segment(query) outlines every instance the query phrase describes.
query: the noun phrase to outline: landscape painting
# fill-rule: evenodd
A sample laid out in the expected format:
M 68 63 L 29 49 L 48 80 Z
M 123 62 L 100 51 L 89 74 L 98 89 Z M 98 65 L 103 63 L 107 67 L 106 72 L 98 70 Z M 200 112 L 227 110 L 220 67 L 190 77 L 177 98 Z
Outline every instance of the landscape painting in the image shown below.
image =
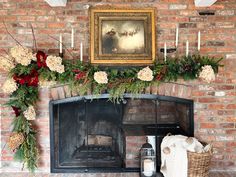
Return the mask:
M 90 60 L 92 64 L 117 65 L 117 64 L 126 65 L 136 65 L 151 64 L 154 62 L 156 55 L 156 42 L 155 15 L 155 9 L 151 8 L 137 9 L 138 8 L 119 9 L 96 7 L 90 9 Z
M 144 26 L 144 22 L 140 20 L 128 21 L 124 20 L 116 21 L 117 20 L 111 21 L 112 20 L 107 21 L 103 20 L 105 21 L 102 21 L 102 53 L 105 54 L 110 54 L 114 53 L 119 54 L 132 54 L 136 53 L 140 54 L 145 52 L 145 45 Z

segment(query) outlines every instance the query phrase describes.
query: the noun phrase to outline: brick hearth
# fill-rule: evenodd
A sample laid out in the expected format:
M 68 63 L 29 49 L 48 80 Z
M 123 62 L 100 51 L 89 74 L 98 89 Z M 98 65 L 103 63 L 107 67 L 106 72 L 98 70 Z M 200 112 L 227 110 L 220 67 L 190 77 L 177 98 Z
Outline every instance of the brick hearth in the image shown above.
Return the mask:
M 185 41 L 188 39 L 190 43 L 190 53 L 195 53 L 197 44 L 197 32 L 201 29 L 202 41 L 201 54 L 219 57 L 224 57 L 222 63 L 225 67 L 220 68 L 216 81 L 210 85 L 197 80 L 188 82 L 178 81 L 179 84 L 167 83 L 163 84 L 158 87 L 154 86 L 146 89 L 143 93 L 148 93 L 192 99 L 195 101 L 195 136 L 201 140 L 212 143 L 214 147 L 214 156 L 212 162 L 211 170 L 225 170 L 230 173 L 212 173 L 211 176 L 218 177 L 236 176 L 229 171 L 236 171 L 236 79 L 236 0 L 218 0 L 216 4 L 208 8 L 195 8 L 193 1 L 173 0 L 141 0 L 137 1 L 129 0 L 85 0 L 81 1 L 77 0 L 70 0 L 66 7 L 60 7 L 54 8 L 50 6 L 42 0 L 0 0 L 0 21 L 4 20 L 12 34 L 25 46 L 32 46 L 32 38 L 30 24 L 32 24 L 34 28 L 38 45 L 39 48 L 51 54 L 59 54 L 57 42 L 48 38 L 48 34 L 57 38 L 59 33 L 63 33 L 65 45 L 69 48 L 70 44 L 70 29 L 71 25 L 76 29 L 75 41 L 75 50 L 70 50 L 75 56 L 79 56 L 79 43 L 83 40 L 85 57 L 83 58 L 88 59 L 89 33 L 89 25 L 88 10 L 85 8 L 87 4 L 94 6 L 104 4 L 108 4 L 117 7 L 126 6 L 138 7 L 151 6 L 157 8 L 157 15 L 156 19 L 157 27 L 157 49 L 163 48 L 165 40 L 168 46 L 174 47 L 175 39 L 175 30 L 177 23 L 180 28 L 180 42 L 178 52 L 178 56 L 184 54 L 185 46 Z M 49 116 L 48 111 L 48 104 L 51 99 L 60 99 L 77 95 L 77 93 L 69 93 L 67 86 L 59 86 L 51 89 L 43 88 L 40 89 L 40 100 L 37 105 L 37 120 L 35 120 L 35 127 L 37 127 L 40 151 L 39 168 L 35 176 L 61 176 L 59 175 L 49 175 L 50 169 Z M 0 127 L 1 133 L 1 147 L 3 148 L 10 133 L 11 125 L 13 114 L 12 110 L 3 105 L 8 100 L 8 96 L 0 92 L 1 114 Z M 13 172 L 9 174 L 1 174 L 0 176 L 26 176 L 29 174 L 21 173 L 16 173 L 21 171 L 21 164 L 14 161 L 12 153 L 7 146 L 2 150 L 1 160 L 1 172 Z M 0 23 L 0 52 L 7 50 L 15 44 L 7 34 L 3 27 L 3 23 Z M 138 176 L 138 174 L 94 174 L 89 176 L 108 176 L 106 177 L 121 176 Z M 215 11 L 215 15 L 209 16 L 200 16 L 197 12 L 206 10 Z M 0 73 L 0 84 L 2 85 L 7 76 L 2 70 Z M 162 54 L 158 51 L 157 56 L 162 59 Z M 82 174 L 78 175 L 74 174 L 73 176 L 88 176 L 87 174 Z M 69 58 L 71 57 L 65 50 L 65 56 Z M 176 52 L 169 55 L 176 55 Z
M 33 176 L 36 177 L 63 177 L 67 176 L 74 177 L 139 177 L 139 174 L 130 173 L 130 174 L 125 173 L 123 174 L 117 173 L 99 174 L 66 174 L 53 174 L 41 173 L 37 173 Z M 209 177 L 235 177 L 236 175 L 236 173 L 234 172 L 213 172 L 211 173 L 210 173 Z M 29 174 L 25 173 L 5 173 L 1 174 L 1 177 L 17 176 L 18 177 L 32 177 Z

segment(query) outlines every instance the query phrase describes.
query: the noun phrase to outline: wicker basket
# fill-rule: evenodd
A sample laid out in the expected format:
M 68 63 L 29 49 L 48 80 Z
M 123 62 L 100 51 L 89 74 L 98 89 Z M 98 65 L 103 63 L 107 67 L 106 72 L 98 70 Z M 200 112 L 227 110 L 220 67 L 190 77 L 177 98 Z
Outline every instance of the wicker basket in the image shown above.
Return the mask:
M 212 155 L 212 149 L 211 151 L 204 153 L 187 152 L 188 160 L 188 177 L 208 177 L 209 175 L 209 173 L 210 163 Z

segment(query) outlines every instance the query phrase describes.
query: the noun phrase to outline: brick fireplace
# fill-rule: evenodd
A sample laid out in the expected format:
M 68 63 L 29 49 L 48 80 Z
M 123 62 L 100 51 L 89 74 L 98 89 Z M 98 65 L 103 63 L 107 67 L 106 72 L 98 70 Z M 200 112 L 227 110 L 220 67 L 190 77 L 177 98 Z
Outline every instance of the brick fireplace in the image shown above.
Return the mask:
M 136 172 L 140 172 L 140 148 L 146 141 L 147 136 L 152 136 L 156 139 L 153 145 L 156 152 L 157 165 L 157 169 L 160 169 L 161 160 L 160 155 L 160 145 L 162 138 L 169 133 L 174 134 L 182 134 L 188 136 L 193 136 L 193 101 L 174 97 L 161 96 L 149 94 L 140 94 L 135 99 L 129 94 L 124 95 L 123 99 L 119 103 L 111 102 L 107 93 L 100 96 L 86 96 L 73 97 L 52 101 L 50 103 L 50 130 L 51 172 L 59 172 L 63 173 L 74 172 Z M 134 147 L 134 143 L 136 140 L 140 142 Z
M 59 54 L 57 41 L 47 39 L 49 34 L 57 38 L 57 34 L 61 33 L 65 33 L 65 45 L 69 48 L 70 40 L 70 32 L 69 28 L 72 24 L 76 29 L 75 46 L 75 50 L 69 49 L 71 53 L 78 57 L 79 53 L 79 45 L 80 41 L 84 41 L 84 59 L 88 60 L 89 32 L 89 26 L 87 5 L 95 6 L 103 4 L 120 7 L 125 6 L 139 7 L 148 6 L 155 7 L 157 10 L 156 22 L 157 26 L 157 57 L 161 59 L 163 56 L 159 49 L 164 47 L 164 41 L 167 41 L 167 46 L 174 47 L 175 37 L 175 28 L 178 23 L 180 30 L 180 44 L 177 52 L 169 53 L 167 55 L 184 55 L 184 44 L 188 38 L 190 45 L 190 53 L 195 53 L 197 44 L 197 32 L 201 29 L 202 41 L 201 54 L 225 58 L 221 61 L 224 67 L 220 68 L 216 81 L 210 85 L 197 80 L 193 81 L 187 81 L 177 80 L 178 84 L 168 83 L 163 83 L 159 87 L 155 86 L 145 89 L 144 93 L 190 99 L 194 100 L 194 135 L 202 141 L 211 142 L 214 147 L 214 155 L 212 160 L 211 169 L 213 171 L 227 170 L 228 171 L 236 171 L 236 110 L 236 90 L 235 86 L 236 82 L 236 40 L 235 36 L 236 32 L 235 28 L 236 16 L 236 4 L 235 0 L 218 0 L 216 4 L 208 8 L 195 8 L 193 1 L 171 0 L 141 0 L 137 2 L 130 0 L 113 0 L 81 1 L 73 0 L 69 1 L 66 7 L 62 7 L 53 8 L 41 0 L 2 0 L 0 3 L 0 19 L 4 20 L 12 33 L 23 45 L 32 47 L 32 38 L 30 24 L 34 27 L 39 48 L 51 54 Z M 39 167 L 36 173 L 48 175 L 50 172 L 50 143 L 49 112 L 49 101 L 67 98 L 67 97 L 78 96 L 78 93 L 70 93 L 67 86 L 60 86 L 53 88 L 40 88 L 40 100 L 37 105 L 37 118 L 34 123 L 37 128 L 40 152 Z M 11 109 L 3 105 L 9 98 L 1 92 L 1 118 L 0 122 L 2 155 L 1 156 L 1 172 L 21 172 L 21 164 L 14 161 L 12 153 L 7 147 L 3 148 L 9 135 L 13 113 Z M 0 23 L 0 51 L 7 50 L 15 44 L 9 37 L 3 27 L 2 23 Z M 139 148 L 144 140 L 130 136 L 126 141 L 132 143 L 134 149 Z M 7 76 L 3 71 L 1 71 L 0 78 L 1 86 Z M 199 15 L 199 12 L 209 12 L 210 15 Z M 110 176 L 123 176 L 119 173 L 106 175 Z M 126 176 L 138 176 L 138 173 L 132 174 L 127 173 Z M 72 58 L 66 50 L 65 50 L 65 57 Z

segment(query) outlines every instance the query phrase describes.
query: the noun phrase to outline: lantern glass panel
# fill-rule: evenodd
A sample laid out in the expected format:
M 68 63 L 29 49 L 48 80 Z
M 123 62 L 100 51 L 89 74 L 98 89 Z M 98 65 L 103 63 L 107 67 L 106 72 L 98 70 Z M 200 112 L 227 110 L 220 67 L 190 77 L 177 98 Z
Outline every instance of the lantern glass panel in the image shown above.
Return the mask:
M 156 158 L 155 151 L 151 148 L 142 148 L 141 151 L 141 177 L 154 177 L 156 174 Z

